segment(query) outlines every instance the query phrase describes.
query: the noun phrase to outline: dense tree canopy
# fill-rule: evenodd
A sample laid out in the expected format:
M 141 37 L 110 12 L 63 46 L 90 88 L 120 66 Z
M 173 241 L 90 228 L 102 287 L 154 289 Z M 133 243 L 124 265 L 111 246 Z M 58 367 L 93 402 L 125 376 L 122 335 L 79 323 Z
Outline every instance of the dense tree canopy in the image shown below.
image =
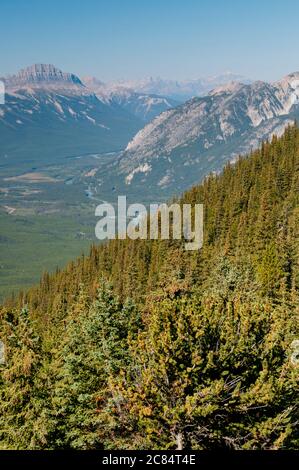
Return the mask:
M 13 299 L 8 299 L 0 311 L 0 338 L 5 346 L 5 363 L 0 365 L 0 447 L 4 449 L 94 449 L 98 448 L 141 449 L 171 449 L 180 448 L 205 449 L 225 448 L 242 449 L 294 449 L 299 447 L 299 362 L 295 348 L 299 337 L 299 129 L 290 125 L 282 137 L 263 143 L 260 149 L 232 164 L 228 164 L 220 175 L 212 175 L 184 194 L 178 203 L 204 203 L 204 245 L 200 251 L 184 251 L 184 243 L 178 240 L 114 240 L 99 246 L 92 246 L 88 257 L 82 257 L 53 274 L 44 273 L 39 285 Z

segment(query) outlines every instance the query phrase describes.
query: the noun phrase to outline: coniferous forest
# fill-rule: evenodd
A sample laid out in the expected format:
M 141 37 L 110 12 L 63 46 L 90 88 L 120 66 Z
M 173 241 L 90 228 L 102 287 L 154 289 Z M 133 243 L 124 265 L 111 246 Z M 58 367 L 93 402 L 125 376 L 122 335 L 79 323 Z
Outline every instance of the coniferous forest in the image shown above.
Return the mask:
M 239 158 L 235 164 L 228 164 L 219 175 L 211 175 L 181 196 L 179 203 L 204 203 L 204 244 L 200 251 L 185 251 L 183 240 L 115 240 L 90 248 L 90 256 L 83 256 L 52 274 L 44 273 L 38 285 L 7 300 L 0 309 L 0 336 L 5 348 L 5 362 L 0 365 L 0 449 L 299 449 L 299 223 L 299 128 L 295 125 L 287 128 L 282 138 L 274 137 L 248 156 Z

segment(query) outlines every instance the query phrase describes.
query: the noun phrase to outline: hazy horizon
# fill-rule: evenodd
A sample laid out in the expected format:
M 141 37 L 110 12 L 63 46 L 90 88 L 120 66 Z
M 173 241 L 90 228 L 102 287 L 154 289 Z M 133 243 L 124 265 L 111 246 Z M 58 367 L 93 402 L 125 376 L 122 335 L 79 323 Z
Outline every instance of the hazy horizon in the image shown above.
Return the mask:
M 1 0 L 1 15 L 4 19 L 0 33 L 0 40 L 7 45 L 7 53 L 2 57 L 0 75 L 14 74 L 20 69 L 35 63 L 50 63 L 63 70 L 74 73 L 79 76 L 94 76 L 104 81 L 127 80 L 138 80 L 148 77 L 180 80 L 193 80 L 198 78 L 221 75 L 227 70 L 253 80 L 274 81 L 289 73 L 299 70 L 299 61 L 293 51 L 299 43 L 299 35 L 297 24 L 299 5 L 295 0 L 286 0 L 282 7 L 281 2 L 266 0 L 262 2 L 254 0 L 249 4 L 242 2 L 213 0 L 196 2 L 189 0 L 183 1 L 161 2 L 154 0 L 149 3 L 141 3 L 134 0 L 123 2 L 119 0 L 89 0 L 83 5 L 77 0 L 42 2 L 31 0 L 27 2 Z

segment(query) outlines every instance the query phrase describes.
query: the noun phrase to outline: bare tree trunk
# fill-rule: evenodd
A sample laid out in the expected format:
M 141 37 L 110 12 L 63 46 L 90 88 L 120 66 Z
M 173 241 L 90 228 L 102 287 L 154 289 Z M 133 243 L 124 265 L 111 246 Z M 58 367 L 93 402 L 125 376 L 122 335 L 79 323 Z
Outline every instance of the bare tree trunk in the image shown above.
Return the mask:
M 184 433 L 180 432 L 176 435 L 177 449 L 175 450 L 182 450 L 183 448 L 183 434 Z

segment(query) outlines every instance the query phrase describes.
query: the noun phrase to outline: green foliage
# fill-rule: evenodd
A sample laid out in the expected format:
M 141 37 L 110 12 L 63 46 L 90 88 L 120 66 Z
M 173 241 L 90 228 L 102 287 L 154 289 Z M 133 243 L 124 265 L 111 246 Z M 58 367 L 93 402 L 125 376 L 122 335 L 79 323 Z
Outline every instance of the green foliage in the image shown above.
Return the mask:
M 175 449 L 183 440 L 184 446 L 195 449 L 231 448 L 236 449 L 269 449 L 288 448 L 296 437 L 298 416 L 297 389 L 299 382 L 298 369 L 291 363 L 289 354 L 286 354 L 293 339 L 299 336 L 298 313 L 293 306 L 277 306 L 257 295 L 253 300 L 243 296 L 244 288 L 241 283 L 247 280 L 239 269 L 225 260 L 221 260 L 216 279 L 225 265 L 226 277 L 231 281 L 238 279 L 238 285 L 230 289 L 225 297 L 212 290 L 202 293 L 197 291 L 186 293 L 180 284 L 172 285 L 170 290 L 158 293 L 147 306 L 148 313 L 146 327 L 131 346 L 131 366 L 123 376 L 114 378 L 115 394 L 122 403 L 121 413 L 115 408 L 114 425 L 116 429 L 121 426 L 134 430 L 129 439 L 123 440 L 123 434 L 113 436 L 113 445 L 119 448 L 138 448 Z M 215 280 L 212 274 L 211 283 Z
M 28 310 L 23 308 L 17 318 L 7 311 L 2 326 L 2 334 L 5 340 L 6 358 L 6 364 L 1 367 L 1 382 L 0 391 L 1 395 L 0 410 L 0 444 L 2 449 L 11 448 L 20 449 L 25 447 L 31 449 L 39 446 L 45 441 L 44 428 L 40 424 L 44 406 L 45 392 L 42 387 L 41 365 L 42 361 L 42 348 L 41 339 L 35 331 L 34 324 L 29 317 Z
M 131 303 L 122 304 L 113 294 L 105 282 L 98 292 L 97 298 L 90 307 L 86 310 L 86 299 L 82 291 L 65 329 L 63 340 L 53 355 L 53 368 L 56 372 L 52 400 L 52 409 L 49 414 L 48 421 L 52 423 L 51 444 L 54 448 L 92 449 L 102 448 L 99 432 L 102 420 L 97 408 L 109 392 L 109 378 L 128 365 L 128 336 L 134 334 L 140 326 L 140 321 L 137 311 Z
M 299 129 L 292 125 L 282 137 L 263 144 L 261 149 L 225 168 L 221 175 L 212 175 L 182 196 L 180 203 L 205 203 L 204 247 L 199 252 L 186 252 L 181 241 L 115 240 L 97 247 L 92 245 L 88 258 L 84 256 L 52 275 L 44 274 L 39 285 L 9 301 L 1 309 L 1 336 L 7 346 L 7 363 L 1 366 L 1 448 L 105 449 L 173 449 L 177 448 L 208 449 L 299 449 L 298 414 L 299 363 L 292 359 L 292 344 L 299 339 L 299 233 L 298 226 L 299 204 Z

